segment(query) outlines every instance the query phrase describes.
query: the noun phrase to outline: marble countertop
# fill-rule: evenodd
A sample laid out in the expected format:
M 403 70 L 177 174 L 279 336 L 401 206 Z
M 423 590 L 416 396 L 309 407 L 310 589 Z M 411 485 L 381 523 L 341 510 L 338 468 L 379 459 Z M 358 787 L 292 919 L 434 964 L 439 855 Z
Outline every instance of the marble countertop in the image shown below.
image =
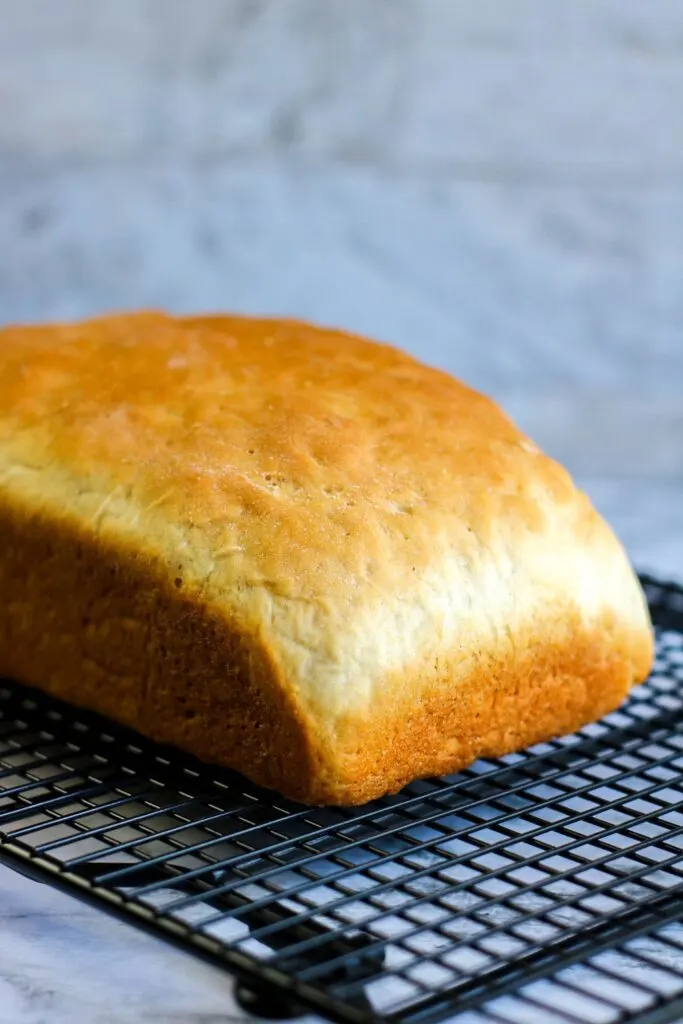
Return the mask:
M 215 1024 L 248 1018 L 235 1004 L 231 977 L 181 953 L 127 925 L 118 922 L 54 890 L 0 867 L 0 1024 L 166 1024 Z
M 494 395 L 541 445 L 568 465 L 621 535 L 637 567 L 683 581 L 683 91 L 683 7 L 678 0 L 581 0 L 560 6 L 532 0 L 461 3 L 457 0 L 356 0 L 324 5 L 315 0 L 193 0 L 133 0 L 98 6 L 87 0 L 0 0 L 0 323 L 79 316 L 117 308 L 226 309 L 307 317 L 392 341 Z M 0 868 L 0 1024 L 211 1024 L 240 1018 L 229 977 L 50 889 Z

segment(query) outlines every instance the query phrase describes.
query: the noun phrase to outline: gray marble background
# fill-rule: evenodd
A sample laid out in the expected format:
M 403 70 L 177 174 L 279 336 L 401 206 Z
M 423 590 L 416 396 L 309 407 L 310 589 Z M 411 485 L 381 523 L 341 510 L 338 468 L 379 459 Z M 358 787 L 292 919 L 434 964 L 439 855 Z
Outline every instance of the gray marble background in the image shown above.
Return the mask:
M 232 309 L 303 316 L 388 339 L 498 397 L 535 439 L 568 464 L 620 532 L 638 566 L 683 579 L 683 5 L 677 0 L 344 0 L 118 0 L 0 0 L 0 322 L 72 317 L 122 307 L 152 306 L 177 310 Z M 227 980 L 63 898 L 0 871 L 0 1023 L 223 1021 L 233 1012 Z

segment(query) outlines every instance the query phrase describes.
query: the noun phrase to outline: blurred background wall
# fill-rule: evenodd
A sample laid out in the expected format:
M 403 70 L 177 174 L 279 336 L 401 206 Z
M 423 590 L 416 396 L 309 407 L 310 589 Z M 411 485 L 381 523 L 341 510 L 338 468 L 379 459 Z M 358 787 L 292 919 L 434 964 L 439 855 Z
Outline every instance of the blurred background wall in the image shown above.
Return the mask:
M 123 307 L 151 306 L 179 310 L 230 309 L 307 317 L 390 340 L 495 395 L 536 439 L 569 464 L 614 522 L 639 562 L 683 573 L 683 234 L 683 3 L 676 0 L 289 0 L 0 0 L 0 322 L 67 318 Z

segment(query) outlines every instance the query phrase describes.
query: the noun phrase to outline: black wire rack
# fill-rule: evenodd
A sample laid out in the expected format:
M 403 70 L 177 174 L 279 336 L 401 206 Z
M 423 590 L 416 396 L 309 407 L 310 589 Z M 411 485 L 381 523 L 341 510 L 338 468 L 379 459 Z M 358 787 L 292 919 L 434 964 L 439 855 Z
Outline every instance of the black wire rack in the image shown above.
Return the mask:
M 9 682 L 0 684 L 0 860 L 14 869 L 62 889 L 234 972 L 240 1003 L 263 1016 L 280 1017 L 313 1011 L 337 1021 L 427 1023 L 448 1018 L 458 1024 L 609 1024 L 614 1021 L 661 1022 L 683 1018 L 683 588 L 643 578 L 657 631 L 657 660 L 652 676 L 619 711 L 576 734 L 497 761 L 481 761 L 457 775 L 414 783 L 400 794 L 357 809 L 309 809 L 253 787 L 241 777 L 152 744 L 101 719 Z

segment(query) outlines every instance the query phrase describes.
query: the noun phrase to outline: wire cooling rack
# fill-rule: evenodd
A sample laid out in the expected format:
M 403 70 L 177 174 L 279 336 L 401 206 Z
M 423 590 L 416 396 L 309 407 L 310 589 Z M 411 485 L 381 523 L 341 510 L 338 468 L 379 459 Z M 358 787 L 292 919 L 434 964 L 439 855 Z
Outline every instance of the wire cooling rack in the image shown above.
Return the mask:
M 0 683 L 0 860 L 14 868 L 64 890 L 234 972 L 241 1004 L 264 1016 L 291 1016 L 311 1010 L 338 1021 L 427 1023 L 448 1018 L 458 1024 L 610 1024 L 614 1021 L 663 1022 L 683 1017 L 683 589 L 647 578 L 643 580 L 658 633 L 658 656 L 652 677 L 623 708 L 577 734 L 498 761 L 483 761 L 452 777 L 416 782 L 399 795 L 356 809 L 308 809 L 257 789 L 236 775 L 198 762 L 15 684 Z

